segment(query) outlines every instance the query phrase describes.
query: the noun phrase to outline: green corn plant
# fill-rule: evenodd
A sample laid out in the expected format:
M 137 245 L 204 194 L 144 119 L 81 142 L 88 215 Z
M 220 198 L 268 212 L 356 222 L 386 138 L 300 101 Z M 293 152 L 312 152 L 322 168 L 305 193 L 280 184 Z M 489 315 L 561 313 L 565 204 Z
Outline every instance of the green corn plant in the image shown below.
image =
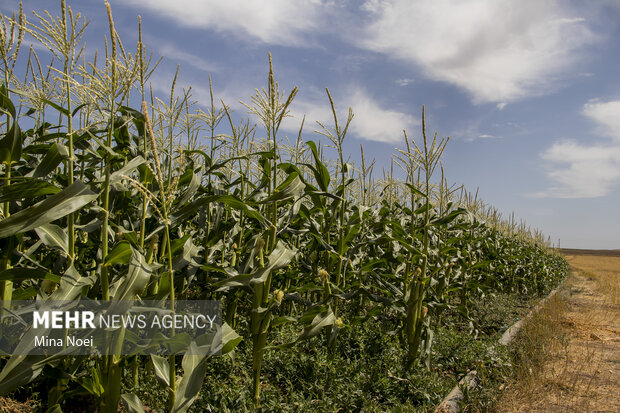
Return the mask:
M 335 194 L 341 199 L 335 199 L 335 204 L 338 208 L 337 218 L 338 222 L 337 226 L 337 230 L 336 269 L 336 277 L 335 282 L 336 286 L 340 287 L 343 274 L 345 260 L 343 256 L 345 247 L 344 243 L 345 239 L 345 213 L 347 206 L 346 198 L 348 197 L 346 189 L 349 183 L 346 177 L 349 171 L 349 166 L 344 160 L 343 143 L 352 120 L 354 116 L 352 109 L 349 108 L 347 119 L 343 127 L 338 123 L 338 119 L 334 103 L 328 88 L 325 89 L 328 96 L 334 121 L 334 128 L 333 133 L 326 127 L 320 123 L 319 124 L 322 128 L 321 134 L 327 137 L 334 145 L 338 153 L 338 166 L 340 178 L 340 184 Z
M 427 315 L 428 308 L 424 306 L 425 293 L 430 280 L 429 273 L 429 260 L 431 252 L 431 203 L 431 181 L 433 173 L 449 139 L 437 140 L 436 133 L 431 143 L 428 142 L 426 131 L 425 115 L 423 106 L 422 117 L 422 128 L 423 146 L 419 147 L 414 141 L 410 141 L 405 131 L 405 140 L 407 147 L 407 151 L 399 151 L 402 155 L 401 162 L 406 166 L 411 203 L 410 228 L 411 234 L 416 233 L 416 213 L 422 213 L 422 234 L 421 257 L 419 257 L 419 266 L 414 266 L 414 257 L 411 255 L 406 274 L 407 296 L 405 330 L 405 335 L 408 347 L 406 366 L 411 369 L 418 359 L 419 350 L 424 320 Z M 417 170 L 424 173 L 422 191 L 418 190 L 415 185 L 414 177 Z M 422 206 L 416 211 L 416 199 L 419 195 L 423 197 Z
M 111 81 L 110 86 L 111 90 L 108 105 L 110 115 L 109 124 L 107 128 L 106 146 L 111 148 L 114 131 L 116 109 L 115 109 L 116 83 L 117 46 L 116 41 L 116 31 L 114 27 L 114 22 L 110 5 L 107 1 L 105 4 L 108 18 L 110 34 L 110 38 L 112 45 L 110 69 L 110 73 Z M 103 380 L 106 391 L 100 405 L 102 411 L 114 411 L 118 406 L 120 391 L 116 390 L 120 374 L 120 367 L 117 360 L 112 356 L 105 356 L 103 360 L 102 370 L 104 376 Z M 102 206 L 104 213 L 101 235 L 101 248 L 102 262 L 105 262 L 108 255 L 109 239 L 110 193 L 111 159 L 109 153 L 103 158 L 105 173 Z M 101 265 L 101 290 L 102 300 L 110 301 L 110 286 L 109 271 L 107 266 Z
M 131 181 L 151 202 L 162 221 L 164 226 L 164 238 L 166 245 L 161 249 L 167 253 L 167 259 L 169 279 L 169 299 L 171 308 L 174 312 L 175 304 L 175 297 L 174 270 L 172 266 L 172 253 L 170 239 L 170 227 L 169 212 L 172 201 L 173 192 L 177 185 L 179 175 L 177 175 L 171 186 L 166 190 L 160 165 L 159 156 L 154 134 L 148 113 L 149 112 L 147 103 L 143 100 L 142 107 L 142 111 L 144 116 L 147 136 L 150 139 L 155 167 L 155 175 L 159 188 L 160 199 L 159 202 L 159 208 L 156 207 L 156 196 L 140 183 L 128 177 L 125 178 Z M 169 401 L 168 405 L 171 410 L 176 402 L 176 369 L 175 356 L 171 355 L 169 358 L 169 374 L 168 381 L 170 385 L 169 390 Z
M 6 117 L 5 128 L 5 135 L 0 141 L 0 164 L 4 165 L 3 186 L 11 185 L 11 177 L 12 164 L 20 160 L 23 137 L 17 123 L 17 113 L 11 100 L 9 90 L 24 34 L 23 28 L 25 19 L 22 8 L 20 3 L 17 22 L 14 15 L 8 22 L 4 16 L 0 15 L 0 56 L 2 60 L 4 75 L 3 83 L 0 90 L 1 108 Z M 12 298 L 13 286 L 11 280 L 0 281 L 0 298 L 8 306 Z M 9 253 L 14 240 L 10 240 L 7 245 L 3 245 L 3 252 L 0 256 L 0 271 L 8 270 L 10 266 Z M 10 217 L 10 210 L 9 201 L 3 202 L 2 213 L 5 219 Z M 4 310 L 0 309 L 0 313 Z
M 363 145 L 360 145 L 361 159 L 361 168 L 358 172 L 358 178 L 359 188 L 358 203 L 362 206 L 369 206 L 375 204 L 380 197 L 375 191 L 375 187 L 372 175 L 374 170 L 375 160 L 373 160 L 368 166 L 366 157 L 365 157 Z
M 267 177 L 268 183 L 268 196 L 272 196 L 278 188 L 277 176 L 278 172 L 278 131 L 284 118 L 287 116 L 289 108 L 298 91 L 297 87 L 293 88 L 286 99 L 284 101 L 284 94 L 279 91 L 279 84 L 275 82 L 271 55 L 269 52 L 269 70 L 267 90 L 260 91 L 256 90 L 256 94 L 252 97 L 252 105 L 244 104 L 248 109 L 250 113 L 256 115 L 260 120 L 267 134 L 267 140 L 271 142 L 269 158 L 270 165 L 268 171 Z M 267 253 L 271 252 L 275 247 L 276 242 L 277 224 L 278 218 L 277 199 L 271 203 L 271 212 L 270 217 L 272 224 L 267 239 Z
M 209 88 L 210 104 L 208 113 L 200 109 L 194 117 L 204 123 L 208 129 L 209 133 L 209 151 L 208 155 L 203 152 L 205 174 L 207 179 L 207 188 L 211 193 L 215 193 L 213 178 L 213 172 L 216 172 L 219 167 L 216 161 L 216 152 L 219 148 L 218 141 L 218 137 L 215 132 L 224 115 L 224 111 L 228 109 L 222 101 L 223 109 L 216 109 L 214 98 L 213 87 L 211 76 L 209 76 Z M 206 259 L 207 261 L 210 248 L 209 241 L 212 229 L 213 221 L 213 208 L 209 205 L 202 208 L 201 213 L 206 213 L 205 227 L 206 227 L 203 246 Z
M 277 182 L 278 166 L 278 131 L 298 90 L 295 86 L 286 99 L 279 89 L 278 83 L 275 82 L 271 54 L 269 54 L 269 70 L 267 90 L 257 91 L 252 98 L 252 106 L 246 105 L 250 112 L 258 117 L 262 123 L 267 134 L 267 139 L 271 141 L 270 159 L 263 163 L 270 167 L 265 169 L 267 182 L 268 196 L 262 203 L 271 206 L 271 225 L 268 232 L 266 242 L 259 238 L 255 247 L 260 250 L 259 255 L 263 254 L 263 248 L 269 256 L 268 265 L 262 269 L 258 280 L 253 281 L 252 310 L 250 323 L 253 343 L 253 398 L 256 408 L 260 403 L 260 376 L 273 305 L 270 305 L 271 287 L 274 271 L 287 265 L 297 252 L 293 249 L 282 247 L 277 249 L 278 202 L 299 196 L 302 192 L 304 186 L 296 174 L 291 174 L 279 187 Z M 275 300 L 279 303 L 282 299 L 277 292 Z
M 324 125 L 319 122 L 318 123 L 322 130 L 317 132 L 329 139 L 334 146 L 338 154 L 338 163 L 337 167 L 340 177 L 340 182 L 331 205 L 332 209 L 329 215 L 336 220 L 336 247 L 335 251 L 327 256 L 327 275 L 325 278 L 326 291 L 331 295 L 331 281 L 328 274 L 332 271 L 331 261 L 335 261 L 335 287 L 339 289 L 344 287 L 345 264 L 348 263 L 345 256 L 345 249 L 349 249 L 346 243 L 345 213 L 347 209 L 347 187 L 354 182 L 352 179 L 346 179 L 349 172 L 349 164 L 345 162 L 344 157 L 343 143 L 351 123 L 354 117 L 353 110 L 349 106 L 348 115 L 344 127 L 339 124 L 336 109 L 331 95 L 328 88 L 325 89 L 329 100 L 334 122 L 334 127 L 332 131 Z M 331 332 L 328 343 L 333 350 L 333 346 L 339 329 L 337 325 L 335 328 L 330 328 Z M 335 317 L 338 315 L 338 303 L 336 300 L 331 307 Z M 329 221 L 325 218 L 326 230 L 330 232 Z M 317 158 L 317 166 L 320 167 L 320 163 Z M 327 237 L 329 244 L 329 233 Z
M 110 86 L 111 90 L 109 101 L 108 103 L 110 116 L 109 125 L 107 129 L 106 146 L 112 147 L 112 139 L 114 132 L 114 116 L 115 112 L 116 76 L 117 53 L 116 50 L 116 33 L 110 5 L 106 1 L 106 7 L 110 29 L 110 35 L 112 46 L 111 62 L 110 64 L 111 82 Z M 105 261 L 108 253 L 109 219 L 110 199 L 110 187 L 111 161 L 108 153 L 104 159 L 105 178 L 103 194 L 103 202 L 104 216 L 101 236 L 102 260 Z M 109 276 L 107 268 L 104 266 L 101 270 L 101 281 L 102 297 L 105 301 L 110 299 L 109 284 Z

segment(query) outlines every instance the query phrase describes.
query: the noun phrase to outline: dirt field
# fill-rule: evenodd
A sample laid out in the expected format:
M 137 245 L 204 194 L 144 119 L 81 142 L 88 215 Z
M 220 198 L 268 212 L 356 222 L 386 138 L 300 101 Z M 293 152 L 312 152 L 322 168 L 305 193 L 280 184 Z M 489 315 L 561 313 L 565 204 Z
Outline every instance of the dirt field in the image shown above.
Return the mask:
M 530 365 L 520 377 L 519 381 L 508 386 L 499 406 L 501 412 L 620 412 L 620 253 L 605 254 L 601 251 L 588 251 L 572 250 L 567 259 L 574 270 L 562 287 L 560 297 L 549 304 L 541 317 L 536 318 L 530 331 L 535 331 L 539 340 L 530 344 L 533 352 L 537 351 L 544 355 L 540 361 L 540 365 Z M 532 355 L 531 360 L 536 360 L 536 356 Z
M 595 250 L 573 249 L 560 249 L 559 251 L 566 256 L 580 256 L 587 255 L 591 256 L 612 257 L 620 257 L 620 250 Z

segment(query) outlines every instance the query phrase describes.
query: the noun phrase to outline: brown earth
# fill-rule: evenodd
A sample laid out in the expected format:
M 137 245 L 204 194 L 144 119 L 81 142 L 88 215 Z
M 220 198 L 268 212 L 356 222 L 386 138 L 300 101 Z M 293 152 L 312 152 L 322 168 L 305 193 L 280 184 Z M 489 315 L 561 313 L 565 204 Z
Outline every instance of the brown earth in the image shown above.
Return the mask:
M 611 257 L 620 257 L 620 249 L 608 250 L 599 250 L 577 249 L 568 249 L 564 248 L 559 250 L 564 256 L 585 255 L 589 255 Z
M 536 340 L 529 344 L 532 354 L 529 360 L 538 362 L 525 367 L 517 382 L 508 385 L 500 401 L 498 412 L 620 412 L 620 251 L 608 251 L 607 255 L 601 251 L 573 250 L 566 257 L 573 271 L 562 287 L 560 297 L 550 303 L 541 311 L 542 315 L 533 319 L 530 331 L 536 331 Z M 539 360 L 533 352 L 543 355 Z

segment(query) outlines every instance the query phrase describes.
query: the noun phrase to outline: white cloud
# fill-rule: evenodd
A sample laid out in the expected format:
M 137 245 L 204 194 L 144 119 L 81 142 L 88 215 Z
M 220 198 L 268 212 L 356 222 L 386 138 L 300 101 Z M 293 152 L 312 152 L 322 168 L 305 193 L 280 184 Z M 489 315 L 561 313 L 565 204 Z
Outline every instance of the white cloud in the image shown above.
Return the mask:
M 567 167 L 556 168 L 550 171 L 549 175 L 557 184 L 549 189 L 545 195 L 562 198 L 588 198 L 605 196 L 611 192 L 620 179 L 620 145 L 606 146 L 608 145 L 585 146 L 573 141 L 557 142 L 543 154 L 542 158 L 552 163 L 566 165 Z
M 360 88 L 351 88 L 348 92 L 343 94 L 344 98 L 334 100 L 338 113 L 339 124 L 344 125 L 348 112 L 348 106 L 339 105 L 339 102 L 350 105 L 355 115 L 348 131 L 360 138 L 380 142 L 395 143 L 403 141 L 403 128 L 410 133 L 421 124 L 412 115 L 382 106 L 377 102 L 364 90 Z M 316 129 L 321 129 L 314 121 L 318 121 L 329 128 L 333 127 L 333 116 L 327 97 L 322 99 L 318 98 L 310 100 L 297 100 L 293 102 L 291 113 L 294 117 L 287 120 L 283 127 L 290 131 L 297 131 L 305 113 L 306 117 L 305 130 Z
M 352 93 L 347 101 L 352 102 L 352 107 L 356 117 L 351 126 L 352 130 L 359 136 L 366 139 L 376 141 L 393 143 L 402 141 L 403 137 L 403 129 L 409 130 L 410 134 L 415 126 L 419 125 L 419 121 L 411 115 L 382 107 L 362 90 L 358 89 Z
M 548 175 L 557 183 L 548 192 L 540 195 L 564 198 L 588 198 L 605 196 L 611 192 L 620 180 L 620 128 L 620 101 L 603 102 L 595 100 L 585 104 L 582 113 L 596 122 L 600 131 L 614 140 L 610 142 L 590 146 L 581 144 L 574 141 L 564 141 L 556 143 L 541 155 L 543 159 L 553 164 Z
M 594 100 L 589 102 L 584 106 L 583 113 L 598 123 L 602 133 L 615 139 L 620 139 L 620 100 L 606 102 L 602 102 Z
M 407 78 L 400 78 L 402 79 L 397 79 L 396 82 L 399 86 L 406 86 L 415 81 L 413 80 L 415 79 Z
M 569 69 L 581 47 L 596 40 L 582 18 L 575 17 L 561 6 L 567 4 L 554 1 L 522 0 L 517 2 L 510 0 L 432 0 L 412 2 L 408 0 L 374 0 L 366 2 L 364 9 L 368 12 L 371 20 L 362 46 L 412 63 L 421 67 L 426 75 L 432 79 L 452 83 L 468 91 L 476 103 L 492 102 L 501 103 L 510 102 L 529 95 L 537 95 L 549 91 L 558 75 Z
M 244 39 L 279 45 L 325 47 L 316 36 L 325 35 L 342 39 L 362 49 L 378 52 L 411 63 L 429 78 L 453 84 L 469 92 L 476 103 L 494 102 L 501 110 L 506 104 L 527 96 L 544 94 L 555 89 L 580 56 L 580 50 L 598 39 L 589 28 L 585 19 L 571 11 L 567 2 L 531 0 L 368 0 L 355 7 L 352 2 L 336 2 L 332 0 L 308 0 L 295 2 L 288 0 L 126 0 L 126 2 L 169 17 L 181 26 L 215 30 Z M 402 86 L 409 84 L 411 79 L 396 80 Z M 191 60 L 190 56 L 178 55 L 180 60 Z M 580 9 L 589 13 L 593 7 Z M 578 70 L 570 76 L 580 76 Z
M 328 6 L 321 0 L 312 0 L 300 2 L 294 2 L 287 0 L 226 0 L 222 1 L 216 0 L 126 0 L 126 3 L 148 8 L 164 16 L 168 16 L 182 26 L 209 29 L 236 34 L 243 39 L 249 36 L 263 42 L 284 45 L 305 45 L 307 41 L 304 34 L 317 28 L 322 20 L 320 17 Z

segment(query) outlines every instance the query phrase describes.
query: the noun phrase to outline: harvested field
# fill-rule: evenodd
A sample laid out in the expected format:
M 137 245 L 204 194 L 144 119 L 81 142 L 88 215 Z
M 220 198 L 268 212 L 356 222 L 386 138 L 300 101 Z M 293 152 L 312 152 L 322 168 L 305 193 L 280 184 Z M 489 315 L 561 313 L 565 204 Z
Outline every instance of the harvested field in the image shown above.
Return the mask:
M 584 255 L 591 256 L 614 257 L 620 257 L 620 249 L 606 250 L 582 249 L 560 249 L 559 251 L 566 256 L 580 256 Z
M 520 360 L 519 379 L 508 387 L 499 405 L 498 412 L 620 412 L 620 257 L 615 255 L 615 251 L 605 256 L 599 251 L 584 251 L 578 255 L 568 255 L 567 259 L 574 270 L 563 286 L 560 299 L 549 302 L 542 313 L 529 324 L 519 344 L 530 348 L 517 351 L 528 356 Z M 528 341 L 528 335 L 537 339 Z

